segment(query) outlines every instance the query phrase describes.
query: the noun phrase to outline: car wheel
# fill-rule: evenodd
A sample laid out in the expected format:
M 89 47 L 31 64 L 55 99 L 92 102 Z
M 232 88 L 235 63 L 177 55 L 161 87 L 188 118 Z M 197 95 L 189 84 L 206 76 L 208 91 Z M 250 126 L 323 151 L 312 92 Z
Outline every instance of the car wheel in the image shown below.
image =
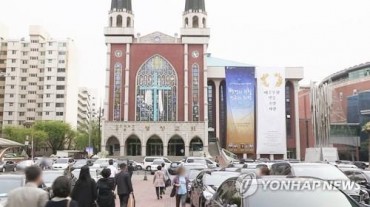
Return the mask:
M 148 171 L 152 170 L 151 169 L 151 167 L 149 166 L 145 169 Z
M 137 170 L 142 170 L 142 167 L 141 166 L 137 166 Z

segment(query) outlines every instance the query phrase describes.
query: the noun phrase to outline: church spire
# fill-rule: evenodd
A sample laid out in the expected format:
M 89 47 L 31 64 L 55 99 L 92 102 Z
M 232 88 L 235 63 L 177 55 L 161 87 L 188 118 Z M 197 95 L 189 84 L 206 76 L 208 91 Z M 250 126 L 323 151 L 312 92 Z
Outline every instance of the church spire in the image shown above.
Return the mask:
M 201 12 L 201 11 L 205 12 L 205 0 L 186 0 L 185 11 L 186 12 Z
M 130 0 L 112 0 L 111 7 L 111 11 L 122 11 L 126 10 L 128 12 L 132 12 L 132 1 Z

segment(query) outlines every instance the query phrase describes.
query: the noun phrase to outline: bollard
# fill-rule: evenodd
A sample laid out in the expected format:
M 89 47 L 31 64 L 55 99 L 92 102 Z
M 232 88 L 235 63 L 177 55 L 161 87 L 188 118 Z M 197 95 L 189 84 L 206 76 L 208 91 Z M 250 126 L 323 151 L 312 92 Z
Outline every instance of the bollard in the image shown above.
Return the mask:
M 144 181 L 147 181 L 148 180 L 147 175 L 147 171 L 145 169 L 144 173 L 145 171 L 144 177 Z

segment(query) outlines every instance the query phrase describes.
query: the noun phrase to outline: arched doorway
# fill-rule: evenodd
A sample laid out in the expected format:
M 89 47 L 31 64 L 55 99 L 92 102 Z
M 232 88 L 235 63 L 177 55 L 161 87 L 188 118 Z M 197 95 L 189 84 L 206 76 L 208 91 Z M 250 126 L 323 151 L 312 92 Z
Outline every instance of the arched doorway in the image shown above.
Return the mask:
M 120 143 L 117 137 L 113 136 L 112 136 L 107 140 L 106 145 L 106 151 L 108 152 L 109 156 L 120 156 Z
M 146 155 L 149 156 L 163 156 L 163 143 L 160 137 L 159 137 L 155 135 L 148 139 L 146 146 Z
M 168 145 L 168 156 L 184 156 L 185 154 L 185 144 L 183 140 L 180 136 L 176 135 L 169 140 Z
M 203 151 L 203 142 L 199 137 L 195 137 L 191 140 L 190 145 L 190 152 L 196 152 Z
M 141 156 L 141 143 L 140 139 L 136 136 L 135 135 L 131 135 L 126 141 L 125 145 L 126 147 L 126 155 L 129 156 Z

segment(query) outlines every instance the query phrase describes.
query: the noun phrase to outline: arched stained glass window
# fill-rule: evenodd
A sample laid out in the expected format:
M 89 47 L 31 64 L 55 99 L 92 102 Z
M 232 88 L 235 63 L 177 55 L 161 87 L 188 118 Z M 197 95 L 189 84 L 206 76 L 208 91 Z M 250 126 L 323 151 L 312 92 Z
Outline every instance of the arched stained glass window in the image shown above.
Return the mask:
M 120 63 L 116 63 L 114 67 L 114 97 L 113 116 L 114 121 L 120 121 L 121 119 L 121 106 L 122 88 L 122 64 Z
M 192 110 L 193 117 L 193 121 L 199 121 L 199 66 L 198 64 L 194 64 L 192 67 L 192 100 L 193 112 Z
M 137 84 L 136 117 L 136 121 L 176 121 L 177 113 L 177 76 L 176 72 L 169 62 L 160 56 L 157 55 L 150 58 L 139 70 L 137 76 Z

